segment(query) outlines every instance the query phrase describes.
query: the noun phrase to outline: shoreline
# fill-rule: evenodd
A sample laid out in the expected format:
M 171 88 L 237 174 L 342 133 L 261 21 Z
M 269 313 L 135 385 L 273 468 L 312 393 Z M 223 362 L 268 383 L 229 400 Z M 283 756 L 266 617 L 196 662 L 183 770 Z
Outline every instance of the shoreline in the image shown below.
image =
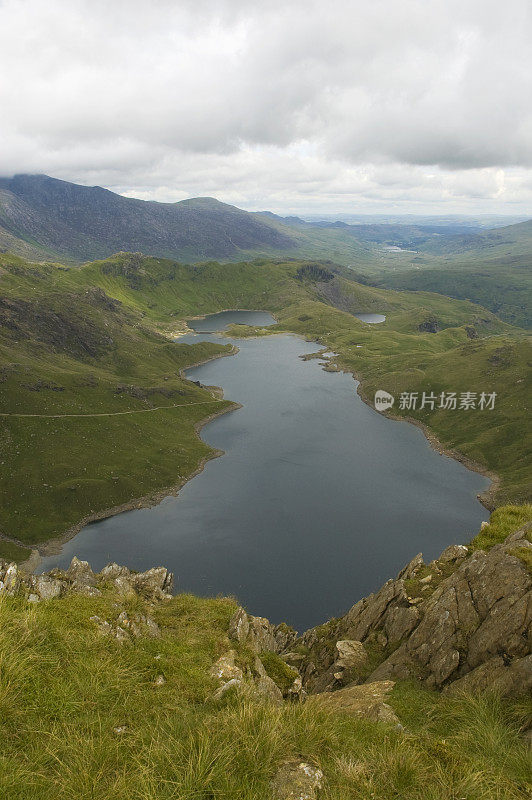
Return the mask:
M 202 472 L 208 461 L 223 455 L 224 451 L 212 447 L 212 452 L 203 458 L 193 472 L 174 485 L 110 508 L 94 512 L 84 517 L 59 536 L 49 540 L 33 548 L 30 557 L 18 565 L 22 568 L 35 570 L 43 557 L 59 554 L 64 544 L 73 538 L 88 524 L 108 518 L 130 510 L 153 507 L 167 497 L 176 496 L 184 485 Z M 414 425 L 421 430 L 431 448 L 441 455 L 452 459 L 462 464 L 468 469 L 484 476 L 490 481 L 489 487 L 483 492 L 476 495 L 479 502 L 490 512 L 495 508 L 494 497 L 501 484 L 501 480 L 497 474 L 486 469 L 479 464 L 458 451 L 444 446 L 437 436 L 428 425 L 412 417 L 405 417 L 392 413 L 384 413 L 377 410 L 364 390 L 362 377 L 353 370 L 328 362 L 322 365 L 324 371 L 340 371 L 351 375 L 356 383 L 356 392 L 360 399 L 376 413 L 393 420 Z M 294 335 L 306 342 L 314 343 L 323 349 L 319 351 L 301 356 L 304 360 L 322 357 L 325 353 L 333 351 L 317 339 L 310 338 L 290 330 L 278 330 L 270 335 Z M 203 427 L 218 417 L 243 407 L 241 403 L 228 401 L 231 405 L 213 413 L 194 424 L 194 431 L 198 438 Z M 180 370 L 180 374 L 185 378 L 186 371 L 218 359 L 235 355 L 240 351 L 233 343 L 232 350 L 203 359 Z M 205 387 L 218 394 L 223 399 L 223 387 Z M 186 328 L 178 337 L 196 331 Z M 209 315 L 203 314 L 187 319 L 202 319 Z M 223 309 L 220 313 L 245 309 Z M 3 536 L 5 540 L 18 543 L 16 540 Z M 270 311 L 268 311 L 275 320 L 279 324 L 277 317 Z M 259 334 L 247 338 L 263 338 Z M 335 358 L 341 358 L 341 354 L 335 354 Z M 224 335 L 222 331 L 217 333 Z
M 215 448 L 210 448 L 212 452 L 203 457 L 194 471 L 187 476 L 183 476 L 178 482 L 170 486 L 140 497 L 134 498 L 119 505 L 93 512 L 85 516 L 58 536 L 38 544 L 31 549 L 30 556 L 18 565 L 23 570 L 35 571 L 41 563 L 42 558 L 59 554 L 65 544 L 73 538 L 87 525 L 129 511 L 156 506 L 167 497 L 176 496 L 184 485 L 190 480 L 202 472 L 208 462 L 223 455 L 225 451 Z M 233 401 L 228 401 L 230 405 L 214 412 L 196 422 L 193 427 L 194 432 L 199 439 L 202 428 L 218 417 L 241 408 L 243 404 Z M 238 346 L 232 345 L 232 350 L 202 359 L 180 370 L 180 374 L 184 376 L 187 370 L 194 368 L 218 359 L 235 355 L 239 352 Z M 205 387 L 220 395 L 215 399 L 223 399 L 223 389 L 219 387 Z M 27 547 L 24 543 L 2 534 L 2 539 Z

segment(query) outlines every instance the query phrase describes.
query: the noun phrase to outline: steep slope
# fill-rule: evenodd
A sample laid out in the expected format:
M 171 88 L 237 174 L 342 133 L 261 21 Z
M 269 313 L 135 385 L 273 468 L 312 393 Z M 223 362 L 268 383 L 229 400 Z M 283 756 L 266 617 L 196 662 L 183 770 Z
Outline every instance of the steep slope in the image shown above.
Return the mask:
M 80 800 L 131 800 L 348 800 L 427 800 L 524 800 L 530 796 L 530 705 L 522 694 L 530 684 L 529 609 L 524 608 L 532 583 L 522 558 L 532 547 L 521 526 L 530 516 L 530 508 L 500 509 L 470 547 L 452 547 L 427 568 L 416 558 L 398 578 L 358 604 L 341 620 L 332 620 L 296 639 L 295 630 L 246 613 L 233 599 L 172 595 L 173 576 L 162 566 L 139 574 L 112 563 L 96 574 L 87 563 L 74 558 L 68 570 L 41 575 L 27 574 L 0 559 L 0 661 L 2 665 L 0 795 L 11 800 L 55 800 L 59 795 Z M 422 669 L 408 682 L 375 677 L 415 639 L 413 653 Z M 449 669 L 444 656 L 453 652 L 451 675 L 431 683 L 444 691 L 427 690 L 427 682 Z M 524 612 L 511 614 L 512 604 L 521 606 Z M 424 580 L 429 569 L 437 586 Z M 483 688 L 481 694 L 455 692 Z
M 85 187 L 41 175 L 18 175 L 10 179 L 0 179 L 0 222 L 4 237 L 9 235 L 30 245 L 37 250 L 78 261 L 108 256 L 120 250 L 142 251 L 151 255 L 175 257 L 191 261 L 231 257 L 240 251 L 267 249 L 282 251 L 294 246 L 288 235 L 251 214 L 211 198 L 197 198 L 176 203 L 149 202 L 121 196 L 100 187 Z

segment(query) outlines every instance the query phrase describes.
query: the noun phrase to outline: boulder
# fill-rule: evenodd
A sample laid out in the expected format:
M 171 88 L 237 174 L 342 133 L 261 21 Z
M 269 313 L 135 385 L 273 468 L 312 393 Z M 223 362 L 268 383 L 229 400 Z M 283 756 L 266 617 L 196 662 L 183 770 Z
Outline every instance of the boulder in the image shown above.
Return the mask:
M 396 724 L 400 723 L 393 709 L 384 701 L 394 685 L 394 681 L 380 681 L 346 687 L 336 691 L 310 695 L 306 703 L 311 703 L 329 712 L 340 712 L 347 713 L 373 720 Z
M 286 762 L 281 766 L 272 782 L 272 800 L 316 800 L 319 791 L 322 787 L 324 777 L 322 771 L 308 762 L 296 760 L 291 760 Z

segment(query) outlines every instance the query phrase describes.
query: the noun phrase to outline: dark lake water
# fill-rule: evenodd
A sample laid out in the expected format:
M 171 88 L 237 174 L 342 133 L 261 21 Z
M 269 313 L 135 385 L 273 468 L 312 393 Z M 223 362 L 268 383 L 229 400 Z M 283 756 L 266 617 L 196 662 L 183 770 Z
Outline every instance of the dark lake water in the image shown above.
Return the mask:
M 185 485 L 177 497 L 166 498 L 156 508 L 131 511 L 87 526 L 63 548 L 61 555 L 45 559 L 41 569 L 67 565 L 74 554 L 100 569 L 110 560 L 141 570 L 163 564 L 176 573 L 176 591 L 189 591 L 203 595 L 235 594 L 251 613 L 290 623 L 300 631 L 345 612 L 359 598 L 378 588 L 420 550 L 429 561 L 449 544 L 464 542 L 476 533 L 488 513 L 475 498 L 488 484 L 488 480 L 432 450 L 419 428 L 382 417 L 361 401 L 351 375 L 325 372 L 317 359 L 305 361 L 298 357 L 320 348 L 289 334 L 235 341 L 241 352 L 187 371 L 189 378 L 224 388 L 225 397 L 242 403 L 244 407 L 214 420 L 201 431 L 203 439 L 226 454 L 208 463 L 203 472 Z M 263 312 L 228 312 L 191 323 L 198 331 L 213 331 L 233 321 L 262 326 L 273 319 Z M 188 342 L 198 337 L 217 341 L 216 333 L 196 334 L 180 339 Z

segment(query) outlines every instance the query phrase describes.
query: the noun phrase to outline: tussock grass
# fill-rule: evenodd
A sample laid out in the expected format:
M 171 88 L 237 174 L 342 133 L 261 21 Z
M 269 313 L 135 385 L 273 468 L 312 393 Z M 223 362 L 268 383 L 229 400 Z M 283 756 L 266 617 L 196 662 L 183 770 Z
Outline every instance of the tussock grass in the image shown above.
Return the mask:
M 310 704 L 276 706 L 234 694 L 218 703 L 208 699 L 215 686 L 208 674 L 212 662 L 230 647 L 225 633 L 236 602 L 230 599 L 203 599 L 181 594 L 166 604 L 148 609 L 147 601 L 137 600 L 134 611 L 152 613 L 163 630 L 161 639 L 140 638 L 124 644 L 100 636 L 89 617 L 96 614 L 114 621 L 125 604 L 106 590 L 101 598 L 69 596 L 31 606 L 21 598 L 2 597 L 0 604 L 0 796 L 13 800 L 69 798 L 84 800 L 270 800 L 270 782 L 284 760 L 299 757 L 322 768 L 327 780 L 320 796 L 328 800 L 355 798 L 429 800 L 517 800 L 528 796 L 531 763 L 519 733 L 531 712 L 526 701 L 510 703 L 493 696 L 447 698 L 410 684 L 396 685 L 390 700 L 406 730 L 321 710 Z M 162 673 L 165 685 L 155 686 L 153 680 Z M 238 657 L 244 662 L 253 656 L 243 650 Z

